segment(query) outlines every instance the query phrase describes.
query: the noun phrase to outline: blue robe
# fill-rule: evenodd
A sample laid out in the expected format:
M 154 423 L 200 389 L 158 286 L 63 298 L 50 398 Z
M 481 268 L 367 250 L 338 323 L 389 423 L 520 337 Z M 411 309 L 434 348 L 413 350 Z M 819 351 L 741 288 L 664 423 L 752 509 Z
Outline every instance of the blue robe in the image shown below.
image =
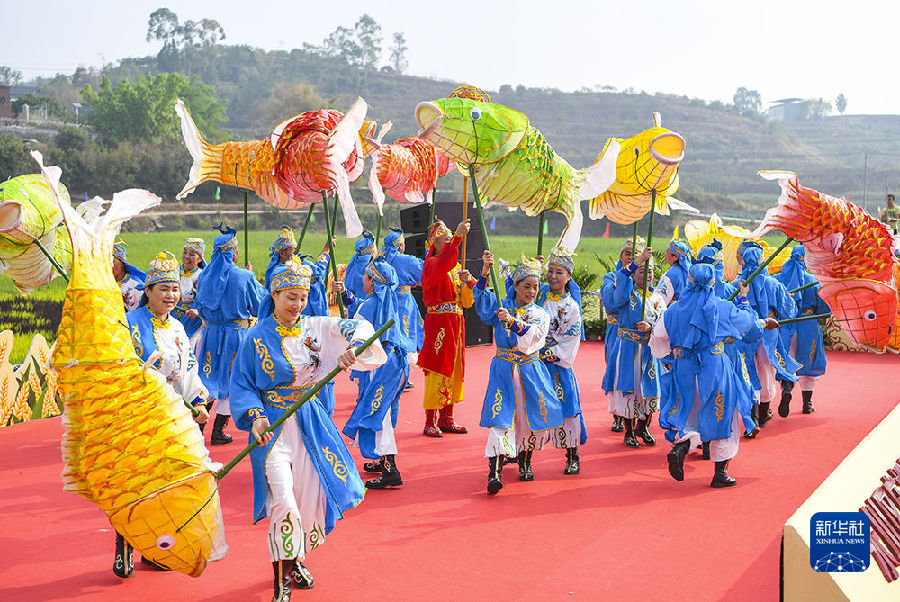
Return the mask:
M 503 306 L 513 315 L 523 316 L 529 330 L 536 329 L 533 333 L 524 332 L 519 336 L 500 322 L 496 314 L 499 308 L 496 296 L 484 289 L 486 279 L 482 278 L 474 290 L 474 305 L 481 320 L 494 329 L 494 340 L 498 350 L 490 365 L 489 380 L 484 400 L 480 425 L 486 427 L 512 428 L 516 406 L 517 393 L 513 378 L 513 369 L 518 368 L 524 405 L 529 428 L 533 431 L 543 431 L 563 425 L 562 409 L 549 372 L 537 353 L 545 339 L 549 321 L 546 312 L 534 303 L 520 309 L 510 298 L 503 299 Z M 517 349 L 520 336 L 539 336 L 534 352 L 526 354 Z
M 290 335 L 283 337 L 277 329 L 285 330 L 270 314 L 249 330 L 237 353 L 231 378 L 231 408 L 236 427 L 250 432 L 255 414 L 263 413 L 272 424 L 283 415 L 290 404 L 300 399 L 310 387 L 337 366 L 337 358 L 349 342 L 366 338 L 373 333 L 372 326 L 364 322 L 334 318 L 302 317 Z M 340 434 L 316 396 L 300 407 L 295 416 L 305 447 L 313 462 L 327 498 L 325 534 L 330 533 L 339 517 L 362 501 L 365 489 L 352 458 Z M 281 432 L 279 426 L 268 445 L 254 447 L 250 454 L 253 473 L 253 521 L 258 521 L 266 517 L 265 459 Z M 305 353 L 303 364 L 292 363 L 285 350 L 287 343 Z M 250 433 L 248 441 L 254 440 Z
M 204 330 L 199 351 L 200 373 L 204 384 L 214 399 L 224 399 L 229 397 L 229 383 L 232 367 L 238 348 L 247 336 L 251 318 L 258 315 L 260 303 L 270 294 L 257 281 L 253 273 L 229 264 L 224 294 L 220 300 L 218 308 L 211 310 L 197 303 L 197 307 L 204 322 Z
M 422 274 L 423 260 L 406 254 L 396 253 L 386 257 L 387 262 L 394 268 L 398 277 L 397 297 L 399 305 L 399 322 L 402 336 L 400 344 L 406 352 L 414 353 L 421 349 L 424 340 L 423 319 L 419 312 L 418 306 L 411 292 L 411 287 L 420 284 Z
M 610 354 L 617 336 L 618 316 L 615 310 L 614 292 L 617 280 L 617 272 L 610 272 L 604 275 L 600 291 L 603 304 L 607 319 L 604 341 L 605 360 L 608 364 Z
M 307 256 L 302 256 L 302 262 L 312 270 L 311 284 L 307 306 L 303 310 L 302 315 L 311 316 L 330 316 L 327 295 L 327 288 L 328 268 L 330 264 L 330 257 L 327 252 L 323 252 L 315 262 L 310 261 L 311 258 Z
M 790 350 L 792 340 L 796 337 L 797 346 L 793 357 L 803 366 L 795 373 L 799 376 L 819 376 L 826 371 L 827 363 L 824 346 L 824 339 L 822 331 L 817 321 L 813 320 L 800 322 L 783 325 L 778 331 L 784 348 Z M 817 284 L 792 295 L 797 306 L 797 317 L 831 312 L 830 307 L 818 296 L 818 291 L 821 287 Z M 816 281 L 811 274 L 804 272 L 802 282 L 788 284 L 783 282 L 787 286 L 794 288 Z

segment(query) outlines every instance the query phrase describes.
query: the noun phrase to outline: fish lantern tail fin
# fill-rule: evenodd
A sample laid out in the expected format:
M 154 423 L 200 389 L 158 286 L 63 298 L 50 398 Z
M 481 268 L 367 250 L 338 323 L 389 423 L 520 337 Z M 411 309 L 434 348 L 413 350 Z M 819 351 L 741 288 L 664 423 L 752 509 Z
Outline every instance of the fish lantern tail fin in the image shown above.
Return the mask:
M 600 195 L 610 188 L 616 179 L 616 165 L 621 146 L 617 140 L 609 139 L 602 153 L 592 166 L 582 169 L 581 172 L 585 177 L 578 187 L 576 194 L 576 200 L 588 200 Z
M 193 162 L 189 174 L 189 179 L 180 192 L 176 195 L 176 199 L 181 199 L 191 193 L 201 184 L 207 181 L 221 181 L 220 177 L 224 155 L 223 150 L 223 145 L 212 145 L 204 140 L 181 99 L 177 99 L 175 103 L 175 110 L 180 119 L 181 130 L 185 145 L 191 154 Z
M 804 240 L 809 229 L 812 216 L 816 208 L 821 202 L 817 192 L 801 186 L 796 174 L 790 171 L 770 170 L 758 171 L 758 175 L 767 180 L 777 180 L 781 188 L 781 193 L 775 206 L 767 211 L 762 222 L 748 237 L 760 237 L 774 229 L 779 230 L 788 236 L 800 240 Z
M 363 227 L 354 205 L 350 190 L 350 182 L 360 174 L 352 176 L 344 169 L 343 164 L 357 148 L 361 153 L 361 146 L 358 133 L 363 125 L 368 106 L 362 98 L 358 98 L 329 134 L 328 151 L 328 159 L 332 172 L 335 177 L 335 191 L 345 219 L 346 234 L 347 238 L 355 238 L 361 235 L 363 231 Z M 362 160 L 358 167 L 362 170 Z

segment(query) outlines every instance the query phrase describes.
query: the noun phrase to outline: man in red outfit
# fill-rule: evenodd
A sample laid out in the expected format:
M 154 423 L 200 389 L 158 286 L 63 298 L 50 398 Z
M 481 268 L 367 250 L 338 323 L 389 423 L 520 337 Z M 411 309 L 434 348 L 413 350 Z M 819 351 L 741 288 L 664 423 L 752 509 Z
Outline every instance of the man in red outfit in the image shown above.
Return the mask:
M 424 399 L 423 404 L 426 414 L 424 435 L 441 438 L 442 433 L 466 433 L 468 429 L 455 423 L 453 416 L 453 405 L 462 401 L 463 389 L 465 332 L 462 309 L 472 307 L 474 278 L 458 263 L 459 247 L 470 228 L 469 220 L 462 221 L 453 233 L 439 220 L 429 227 L 427 244 L 428 250 L 423 267 L 421 280 L 424 306 L 428 309 L 424 319 L 424 344 L 418 356 L 418 365 L 425 373 Z

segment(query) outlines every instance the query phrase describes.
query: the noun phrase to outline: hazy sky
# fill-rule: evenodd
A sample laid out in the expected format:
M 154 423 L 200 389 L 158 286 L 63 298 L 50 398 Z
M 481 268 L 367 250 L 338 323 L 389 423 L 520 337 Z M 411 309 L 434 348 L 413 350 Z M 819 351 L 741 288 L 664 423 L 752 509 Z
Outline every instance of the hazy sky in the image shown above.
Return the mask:
M 900 113 L 900 2 L 891 1 L 753 0 L 738 2 L 685 0 L 547 1 L 428 2 L 411 0 L 315 2 L 168 0 L 103 0 L 78 2 L 5 0 L 0 15 L 4 23 L 0 63 L 23 71 L 26 76 L 71 73 L 79 64 L 98 66 L 122 57 L 156 54 L 161 44 L 145 41 L 149 13 L 166 5 L 183 20 L 217 19 L 227 33 L 225 43 L 289 50 L 308 42 L 318 44 L 339 25 L 351 27 L 362 13 L 369 13 L 382 26 L 385 64 L 393 32 L 406 33 L 410 74 L 461 80 L 493 91 L 503 84 L 558 88 L 567 91 L 598 84 L 731 102 L 734 91 L 741 86 L 760 91 L 764 104 L 785 97 L 822 97 L 832 102 L 840 92 L 848 99 L 847 113 Z

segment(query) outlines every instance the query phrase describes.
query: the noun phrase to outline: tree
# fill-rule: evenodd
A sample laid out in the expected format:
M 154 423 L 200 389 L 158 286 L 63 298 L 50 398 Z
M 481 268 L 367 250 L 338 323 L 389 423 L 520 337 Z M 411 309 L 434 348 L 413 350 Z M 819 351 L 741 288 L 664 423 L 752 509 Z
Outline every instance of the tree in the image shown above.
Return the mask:
M 196 55 L 197 51 L 211 47 L 226 37 L 225 33 L 218 21 L 205 18 L 199 21 L 189 20 L 180 25 L 178 15 L 166 8 L 160 8 L 153 12 L 148 19 L 147 41 L 155 40 L 162 41 L 163 45 L 157 56 L 157 60 L 162 70 L 175 71 L 182 67 L 190 73 L 190 69 L 183 64 Z
M 215 98 L 212 88 L 196 79 L 191 80 L 178 73 L 164 73 L 156 75 L 143 76 L 133 80 L 123 80 L 113 88 L 109 79 L 104 77 L 97 92 L 89 85 L 82 90 L 85 102 L 94 108 L 86 120 L 108 145 L 117 145 L 124 141 L 158 143 L 179 140 L 181 135 L 179 125 L 174 113 L 174 103 L 177 98 L 183 99 L 198 127 L 207 139 L 215 140 L 223 135 L 218 126 L 224 119 L 224 109 Z
M 840 114 L 843 115 L 846 109 L 847 105 L 847 99 L 842 93 L 837 96 L 835 100 L 835 105 Z
M 159 54 L 174 54 L 178 49 L 178 38 L 180 30 L 179 20 L 176 14 L 167 8 L 159 8 L 151 14 L 148 20 L 148 29 L 146 39 L 148 42 L 154 39 L 163 42 L 163 46 Z
M 408 49 L 406 45 L 405 35 L 401 32 L 395 32 L 393 36 L 394 45 L 391 47 L 390 60 L 390 66 L 398 73 L 405 73 L 408 67 L 408 62 L 406 58 L 406 53 Z
M 809 113 L 809 119 L 824 119 L 832 110 L 832 106 L 830 102 L 826 101 L 822 98 L 808 99 Z
M 278 82 L 273 87 L 271 97 L 261 106 L 260 115 L 266 119 L 273 125 L 302 112 L 321 109 L 326 105 L 326 101 L 319 95 L 314 86 L 301 82 L 288 83 L 284 82 Z
M 354 26 L 354 32 L 361 51 L 360 58 L 361 65 L 364 69 L 371 70 L 376 70 L 381 58 L 382 50 L 381 44 L 382 42 L 381 27 L 372 17 L 367 14 L 363 14 Z
M 21 83 L 23 75 L 21 71 L 5 66 L 0 65 L 0 85 L 18 85 Z
M 761 107 L 761 96 L 757 91 L 748 89 L 744 87 L 739 87 L 733 97 L 734 104 L 736 112 L 743 116 L 753 116 L 758 115 Z
M 310 46 L 308 48 L 312 49 L 320 54 L 342 58 L 349 64 L 357 67 L 361 66 L 363 51 L 357 41 L 353 30 L 340 25 L 336 30 L 329 35 L 324 41 L 322 47 L 318 48 Z

